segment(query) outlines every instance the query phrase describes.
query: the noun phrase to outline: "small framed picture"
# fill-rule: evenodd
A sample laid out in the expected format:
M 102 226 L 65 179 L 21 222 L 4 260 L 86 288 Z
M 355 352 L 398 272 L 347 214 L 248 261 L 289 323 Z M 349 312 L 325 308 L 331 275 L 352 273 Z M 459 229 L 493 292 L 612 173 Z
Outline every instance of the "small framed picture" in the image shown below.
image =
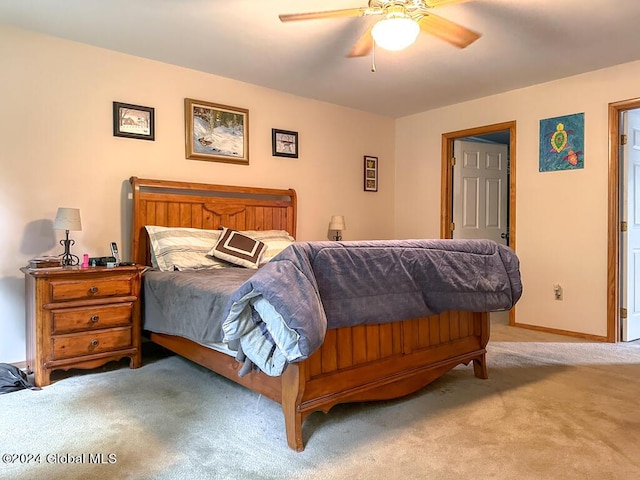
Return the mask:
M 193 99 L 185 98 L 185 136 L 186 158 L 200 160 L 249 165 L 249 113 L 248 109 L 217 104 Z
M 275 129 L 272 129 L 272 155 L 277 156 L 294 158 L 298 158 L 298 132 Z
M 378 158 L 370 156 L 364 156 L 364 190 L 367 191 L 378 192 Z
M 118 102 L 113 101 L 113 135 L 115 136 L 155 141 L 155 131 L 154 108 Z

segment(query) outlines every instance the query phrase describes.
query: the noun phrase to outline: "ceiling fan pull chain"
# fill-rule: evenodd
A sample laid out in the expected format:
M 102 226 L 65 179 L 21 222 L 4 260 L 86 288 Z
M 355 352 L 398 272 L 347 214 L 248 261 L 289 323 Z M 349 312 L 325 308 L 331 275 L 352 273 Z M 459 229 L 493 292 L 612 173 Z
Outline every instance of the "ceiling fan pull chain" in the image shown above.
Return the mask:
M 375 59 L 375 53 L 376 49 L 375 40 L 372 44 L 372 61 L 371 72 L 376 72 Z

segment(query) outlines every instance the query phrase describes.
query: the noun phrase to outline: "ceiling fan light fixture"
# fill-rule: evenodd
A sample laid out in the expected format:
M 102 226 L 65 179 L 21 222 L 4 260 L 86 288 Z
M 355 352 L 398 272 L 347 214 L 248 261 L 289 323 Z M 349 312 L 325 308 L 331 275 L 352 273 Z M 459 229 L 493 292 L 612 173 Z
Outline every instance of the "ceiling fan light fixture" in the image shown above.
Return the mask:
M 377 45 L 382 48 L 387 50 L 396 51 L 402 50 L 414 43 L 420 32 L 420 28 L 417 22 L 412 19 L 402 12 L 390 12 L 387 16 L 374 25 L 371 33 Z

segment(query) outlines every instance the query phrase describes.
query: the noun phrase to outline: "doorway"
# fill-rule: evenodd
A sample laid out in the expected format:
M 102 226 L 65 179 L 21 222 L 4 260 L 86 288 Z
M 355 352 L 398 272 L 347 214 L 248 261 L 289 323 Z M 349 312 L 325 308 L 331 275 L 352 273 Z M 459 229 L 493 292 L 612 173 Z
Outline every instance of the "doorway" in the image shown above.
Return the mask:
M 607 341 L 614 342 L 630 339 L 629 322 L 634 322 L 632 330 L 637 327 L 637 312 L 633 305 L 640 302 L 640 298 L 634 292 L 640 285 L 635 280 L 633 262 L 627 262 L 627 258 L 632 257 L 634 231 L 637 222 L 631 218 L 637 218 L 640 212 L 633 213 L 636 201 L 633 188 L 628 196 L 627 190 L 636 175 L 630 173 L 631 164 L 624 166 L 633 160 L 629 151 L 640 139 L 630 135 L 627 139 L 627 127 L 625 119 L 631 112 L 636 116 L 640 106 L 640 99 L 633 99 L 609 104 L 609 144 L 608 215 L 607 321 Z M 630 215 L 628 220 L 626 214 Z
M 453 223 L 454 213 L 454 195 L 457 195 L 454 174 L 454 155 L 456 143 L 462 139 L 477 138 L 485 138 L 492 135 L 500 134 L 508 137 L 509 164 L 508 169 L 508 192 L 506 192 L 506 205 L 501 206 L 506 212 L 507 223 L 504 234 L 506 243 L 515 251 L 516 241 L 516 225 L 515 221 L 516 203 L 515 175 L 516 171 L 516 122 L 514 121 L 479 127 L 442 134 L 442 158 L 441 217 L 440 234 L 441 238 L 454 238 L 454 232 L 457 227 Z M 515 326 L 515 307 L 509 313 L 508 323 Z M 486 199 L 487 191 L 484 192 Z

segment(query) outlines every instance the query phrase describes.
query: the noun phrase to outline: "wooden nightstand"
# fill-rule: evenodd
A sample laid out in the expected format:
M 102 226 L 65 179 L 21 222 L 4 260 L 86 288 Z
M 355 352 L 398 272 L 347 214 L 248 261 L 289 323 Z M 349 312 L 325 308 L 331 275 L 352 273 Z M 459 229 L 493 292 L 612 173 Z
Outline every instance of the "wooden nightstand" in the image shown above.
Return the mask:
M 64 267 L 33 269 L 25 268 L 20 269 L 25 274 L 26 292 L 26 313 L 27 369 L 35 373 L 34 382 L 36 386 L 50 385 L 50 375 L 53 370 L 76 368 L 90 369 L 103 365 L 110 361 L 130 357 L 130 368 L 138 368 L 141 363 L 140 286 L 142 266 L 123 266 L 114 268 L 94 267 L 83 269 L 76 267 Z

